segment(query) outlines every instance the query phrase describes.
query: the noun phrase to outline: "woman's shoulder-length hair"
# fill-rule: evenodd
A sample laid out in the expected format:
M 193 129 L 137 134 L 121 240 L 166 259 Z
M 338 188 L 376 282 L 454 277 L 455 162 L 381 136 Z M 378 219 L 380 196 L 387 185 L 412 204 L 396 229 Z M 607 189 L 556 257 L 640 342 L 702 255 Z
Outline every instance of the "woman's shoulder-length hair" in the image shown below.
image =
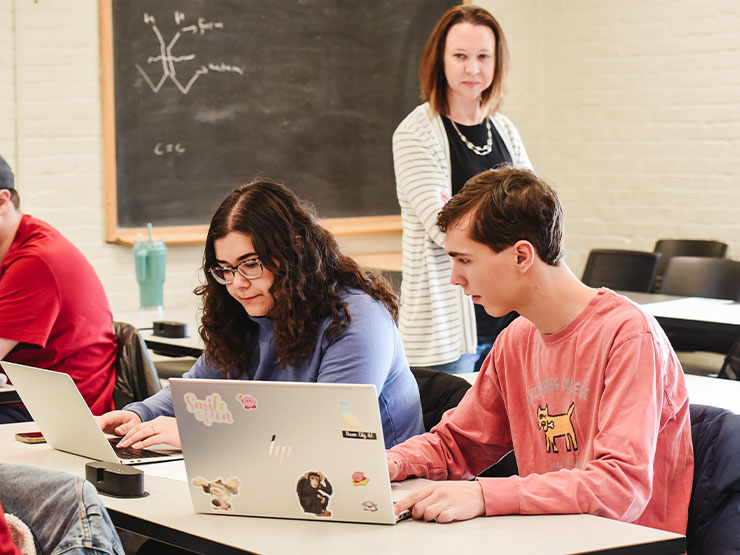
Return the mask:
M 444 53 L 447 35 L 451 27 L 458 23 L 466 22 L 475 25 L 484 25 L 492 30 L 495 40 L 494 65 L 494 74 L 492 84 L 481 94 L 481 107 L 484 114 L 488 117 L 498 110 L 504 93 L 510 62 L 509 52 L 503 29 L 491 13 L 481 7 L 470 5 L 458 5 L 448 10 L 438 21 L 427 42 L 423 52 L 419 68 L 419 74 L 422 99 L 430 103 L 435 112 L 441 115 L 448 115 L 447 84 L 444 71 Z

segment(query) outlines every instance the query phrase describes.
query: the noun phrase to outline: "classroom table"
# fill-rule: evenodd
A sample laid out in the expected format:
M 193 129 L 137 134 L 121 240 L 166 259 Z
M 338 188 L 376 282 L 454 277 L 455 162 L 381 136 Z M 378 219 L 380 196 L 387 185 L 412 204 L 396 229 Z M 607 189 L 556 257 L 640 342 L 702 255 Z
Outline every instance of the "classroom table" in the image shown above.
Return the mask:
M 115 321 L 128 323 L 139 329 L 148 347 L 156 353 L 174 357 L 192 356 L 197 358 L 201 354 L 204 346 L 198 331 L 200 320 L 199 306 L 194 299 L 193 304 L 154 309 L 142 309 L 116 312 L 113 316 Z M 182 338 L 173 338 L 154 335 L 152 330 L 154 321 L 173 321 L 187 324 L 187 336 Z
M 695 349 L 726 354 L 735 340 L 740 336 L 740 303 L 725 300 L 693 297 L 681 297 L 659 294 L 618 291 L 642 306 L 644 310 L 654 316 L 670 338 L 679 338 L 685 342 L 689 340 Z M 130 323 L 140 329 L 147 344 L 156 352 L 173 356 L 199 356 L 203 348 L 203 343 L 197 331 L 199 324 L 198 306 L 194 303 L 190 306 L 178 306 L 152 310 L 135 310 L 114 313 L 114 320 Z M 188 338 L 170 338 L 155 336 L 150 329 L 154 320 L 173 320 L 188 323 Z
M 647 312 L 654 316 L 674 344 L 682 346 L 690 346 L 692 350 L 699 350 L 726 354 L 734 342 L 740 335 L 740 303 L 728 300 L 698 297 L 681 297 L 659 294 L 618 291 L 640 305 Z
M 149 495 L 138 499 L 124 499 L 101 496 L 116 526 L 202 553 L 243 553 L 341 555 L 348 553 L 360 555 L 425 553 L 492 552 L 540 555 L 579 553 L 603 553 L 672 555 L 685 552 L 685 538 L 680 535 L 590 515 L 519 515 L 483 518 L 444 525 L 411 520 L 404 521 L 394 526 L 197 514 L 193 514 L 186 481 L 147 474 L 145 478 L 145 488 Z M 64 470 L 83 477 L 87 459 L 52 449 L 46 444 L 23 444 L 13 440 L 14 433 L 36 430 L 34 423 L 0 425 L 0 461 L 34 465 Z M 154 472 L 156 465 L 138 465 L 144 471 Z

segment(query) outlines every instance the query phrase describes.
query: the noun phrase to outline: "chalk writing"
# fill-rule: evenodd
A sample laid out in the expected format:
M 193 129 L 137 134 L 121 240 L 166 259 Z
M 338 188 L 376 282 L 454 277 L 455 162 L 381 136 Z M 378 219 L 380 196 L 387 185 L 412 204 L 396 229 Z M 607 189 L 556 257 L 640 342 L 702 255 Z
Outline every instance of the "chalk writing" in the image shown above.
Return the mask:
M 154 155 L 161 156 L 168 153 L 180 154 L 184 154 L 186 151 L 184 147 L 179 143 L 167 143 L 157 142 L 154 148 Z
M 202 17 L 198 18 L 195 24 L 180 26 L 185 20 L 185 14 L 177 10 L 174 15 L 175 21 L 179 28 L 170 41 L 166 42 L 157 25 L 155 17 L 144 12 L 144 23 L 151 26 L 159 44 L 159 54 L 147 57 L 146 64 L 162 64 L 162 74 L 156 84 L 149 76 L 142 66 L 138 62 L 134 65 L 148 85 L 155 94 L 159 92 L 165 83 L 169 80 L 178 88 L 183 95 L 187 94 L 199 78 L 212 72 L 243 75 L 245 70 L 241 67 L 219 61 L 209 61 L 196 68 L 187 80 L 179 78 L 175 64 L 195 60 L 197 54 L 189 53 L 177 56 L 172 53 L 173 49 L 183 33 L 190 33 L 194 35 L 202 36 L 209 32 L 214 32 L 224 28 L 224 23 L 206 20 Z

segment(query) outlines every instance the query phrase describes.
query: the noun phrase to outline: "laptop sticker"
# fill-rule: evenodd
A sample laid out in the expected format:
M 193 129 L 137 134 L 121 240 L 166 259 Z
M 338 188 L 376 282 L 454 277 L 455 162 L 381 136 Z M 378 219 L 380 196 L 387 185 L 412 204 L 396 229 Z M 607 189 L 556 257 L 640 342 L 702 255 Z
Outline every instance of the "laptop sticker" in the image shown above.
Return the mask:
M 217 392 L 209 395 L 203 400 L 197 398 L 194 393 L 188 392 L 183 396 L 188 412 L 192 413 L 197 421 L 201 422 L 207 426 L 211 426 L 214 422 L 232 424 L 234 419 L 225 402 Z
M 357 471 L 352 474 L 352 482 L 353 486 L 365 486 L 369 482 L 369 478 L 365 476 L 363 472 Z
M 257 400 L 252 396 L 248 394 L 236 394 L 236 399 L 240 402 L 242 406 L 245 411 L 253 410 L 257 410 Z
M 238 495 L 240 484 L 239 479 L 234 477 L 223 482 L 220 477 L 215 481 L 208 481 L 200 476 L 192 481 L 194 486 L 202 488 L 203 492 L 211 496 L 212 509 L 215 511 L 232 511 L 232 506 L 230 502 L 231 498 Z
M 364 511 L 373 512 L 377 512 L 378 508 L 377 504 L 371 501 L 366 501 L 361 504 L 363 505 L 362 506 Z
M 329 509 L 333 489 L 330 482 L 322 472 L 314 471 L 309 471 L 302 475 L 297 482 L 296 490 L 300 504 L 305 513 L 312 513 L 319 517 L 331 517 L 332 513 Z
M 357 439 L 376 440 L 377 436 L 376 432 L 360 431 L 362 426 L 359 420 L 355 415 L 347 401 L 338 401 L 339 409 L 341 413 L 342 421 L 342 437 L 349 439 Z
M 344 401 L 339 401 L 338 403 L 343 423 L 342 424 L 342 428 L 358 428 L 362 426 L 359 421 L 353 412 L 348 402 Z

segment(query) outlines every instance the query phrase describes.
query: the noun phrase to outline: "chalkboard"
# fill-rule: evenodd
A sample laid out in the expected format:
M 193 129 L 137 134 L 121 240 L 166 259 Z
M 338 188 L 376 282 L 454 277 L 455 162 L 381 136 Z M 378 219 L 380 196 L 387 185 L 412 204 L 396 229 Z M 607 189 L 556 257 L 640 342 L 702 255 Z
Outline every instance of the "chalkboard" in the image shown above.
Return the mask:
M 263 177 L 282 181 L 300 196 L 314 203 L 321 218 L 350 218 L 398 214 L 391 154 L 391 133 L 407 113 L 419 103 L 418 64 L 423 45 L 439 16 L 457 1 L 442 0 L 101 0 L 101 42 L 111 41 L 108 53 L 103 43 L 104 89 L 108 71 L 112 86 L 106 135 L 109 190 L 109 229 L 138 228 L 151 221 L 155 226 L 206 225 L 219 202 L 239 180 Z M 113 36 L 106 40 L 106 26 Z

